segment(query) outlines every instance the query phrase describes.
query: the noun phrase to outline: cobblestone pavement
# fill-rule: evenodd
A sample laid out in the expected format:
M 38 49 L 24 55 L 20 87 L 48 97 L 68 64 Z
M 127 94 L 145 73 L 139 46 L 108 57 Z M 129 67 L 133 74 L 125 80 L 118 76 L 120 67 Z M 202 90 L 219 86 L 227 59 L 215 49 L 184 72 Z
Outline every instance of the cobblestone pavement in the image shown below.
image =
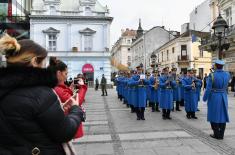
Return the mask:
M 145 113 L 146 121 L 136 121 L 136 114 L 130 113 L 130 109 L 129 109 L 117 99 L 116 91 L 113 89 L 108 90 L 109 96 L 105 97 L 101 96 L 101 91 L 94 91 L 93 89 L 89 89 L 86 99 L 85 107 L 87 112 L 87 120 L 84 124 L 85 135 L 83 138 L 75 140 L 74 143 L 77 151 L 79 155 L 197 155 L 235 154 L 235 97 L 231 94 L 229 97 L 229 105 L 230 121 L 225 132 L 225 140 L 214 140 L 208 136 L 211 132 L 210 125 L 206 120 L 206 115 L 207 107 L 205 103 L 200 102 L 199 107 L 200 111 L 197 112 L 198 120 L 187 120 L 185 116 L 185 112 L 181 106 L 182 112 L 173 112 L 171 115 L 173 119 L 163 121 L 161 117 L 161 113 L 151 112 L 151 108 L 147 108 Z

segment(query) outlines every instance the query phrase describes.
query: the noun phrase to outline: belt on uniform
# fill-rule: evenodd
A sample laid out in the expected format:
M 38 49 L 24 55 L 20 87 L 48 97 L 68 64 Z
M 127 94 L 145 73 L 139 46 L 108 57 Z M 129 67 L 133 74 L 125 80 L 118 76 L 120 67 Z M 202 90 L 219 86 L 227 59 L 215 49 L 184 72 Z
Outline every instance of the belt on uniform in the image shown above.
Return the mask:
M 215 92 L 221 92 L 222 93 L 227 91 L 224 89 L 213 89 L 210 91 Z
M 173 90 L 172 88 L 163 88 L 161 89 Z
M 138 88 L 143 88 L 147 86 L 144 85 L 138 85 Z

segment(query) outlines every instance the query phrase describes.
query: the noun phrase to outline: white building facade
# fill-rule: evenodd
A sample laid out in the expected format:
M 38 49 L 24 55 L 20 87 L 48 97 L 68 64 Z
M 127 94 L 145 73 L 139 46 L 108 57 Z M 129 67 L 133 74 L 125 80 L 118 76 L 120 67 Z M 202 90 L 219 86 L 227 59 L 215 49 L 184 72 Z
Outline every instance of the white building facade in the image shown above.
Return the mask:
M 212 26 L 211 21 L 211 17 L 210 4 L 210 0 L 205 0 L 205 1 L 196 7 L 190 14 L 190 18 L 189 29 L 192 30 L 204 32 L 210 32 Z
M 131 47 L 132 59 L 132 65 L 131 65 L 133 69 L 141 64 L 143 64 L 145 69 L 148 70 L 152 69 L 151 68 L 151 60 L 150 58 L 152 53 L 161 46 L 169 41 L 174 38 L 176 38 L 170 32 L 164 29 L 164 27 L 156 26 L 146 32 L 141 36 L 134 41 Z
M 133 40 L 136 36 L 136 32 L 135 30 L 125 29 L 127 30 L 122 30 L 122 32 L 121 36 L 117 42 L 116 42 L 112 48 L 111 52 L 113 63 L 113 65 L 119 70 L 120 70 L 124 67 L 129 68 L 131 64 L 131 50 L 130 50 L 132 43 Z
M 103 73 L 107 79 L 108 83 L 110 83 L 111 74 L 110 53 L 109 49 L 110 45 L 110 26 L 113 18 L 109 16 L 109 11 L 107 7 L 103 7 L 97 0 L 34 0 L 30 18 L 30 38 L 44 47 L 49 51 L 49 56 L 57 57 L 63 61 L 68 65 L 69 77 L 74 77 L 80 73 L 84 73 L 87 77 L 91 84 L 93 83 L 95 78 L 101 79 Z

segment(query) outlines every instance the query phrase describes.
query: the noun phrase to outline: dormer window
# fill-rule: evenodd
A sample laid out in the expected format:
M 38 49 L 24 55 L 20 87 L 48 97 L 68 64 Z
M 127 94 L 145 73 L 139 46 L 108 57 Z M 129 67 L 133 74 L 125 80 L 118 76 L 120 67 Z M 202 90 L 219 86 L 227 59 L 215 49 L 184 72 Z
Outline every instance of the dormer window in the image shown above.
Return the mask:
M 85 16 L 92 16 L 92 11 L 90 7 L 85 7 Z

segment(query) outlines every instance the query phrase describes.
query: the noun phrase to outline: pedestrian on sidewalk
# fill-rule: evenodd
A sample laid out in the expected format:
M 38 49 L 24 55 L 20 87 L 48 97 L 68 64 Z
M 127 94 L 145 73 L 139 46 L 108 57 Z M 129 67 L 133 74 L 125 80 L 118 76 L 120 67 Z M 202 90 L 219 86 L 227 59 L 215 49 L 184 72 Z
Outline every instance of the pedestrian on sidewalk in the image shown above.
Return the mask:
M 212 138 L 219 139 L 223 139 L 226 126 L 226 123 L 229 122 L 228 105 L 227 91 L 226 91 L 228 87 L 230 77 L 229 73 L 223 70 L 223 66 L 225 65 L 224 61 L 220 60 L 216 60 L 218 61 L 215 61 L 215 71 L 209 75 L 207 82 L 207 85 L 205 93 L 203 97 L 203 102 L 207 101 L 208 110 L 207 117 L 207 121 L 211 123 L 211 127 L 214 133 L 210 135 Z
M 97 91 L 99 87 L 99 82 L 98 78 L 96 78 L 95 83 L 95 90 Z
M 106 97 L 107 95 L 107 88 L 106 90 L 107 81 L 104 75 L 104 73 L 102 76 L 101 83 L 102 95 L 100 96 L 104 96 L 104 93 Z
M 46 49 L 45 49 L 31 40 L 23 40 L 17 41 L 15 38 L 5 35 L 0 40 L 0 53 L 4 53 L 6 56 L 7 67 L 1 68 L 0 71 L 0 115 L 0 154 L 7 155 L 27 155 L 32 154 L 55 155 L 66 155 L 61 144 L 72 139 L 76 133 L 76 130 L 79 126 L 83 117 L 83 113 L 77 102 L 73 98 L 71 101 L 72 106 L 67 115 L 64 115 L 63 111 L 60 106 L 58 98 L 52 89 L 57 85 L 58 81 L 54 73 L 47 69 L 43 69 L 47 55 Z

